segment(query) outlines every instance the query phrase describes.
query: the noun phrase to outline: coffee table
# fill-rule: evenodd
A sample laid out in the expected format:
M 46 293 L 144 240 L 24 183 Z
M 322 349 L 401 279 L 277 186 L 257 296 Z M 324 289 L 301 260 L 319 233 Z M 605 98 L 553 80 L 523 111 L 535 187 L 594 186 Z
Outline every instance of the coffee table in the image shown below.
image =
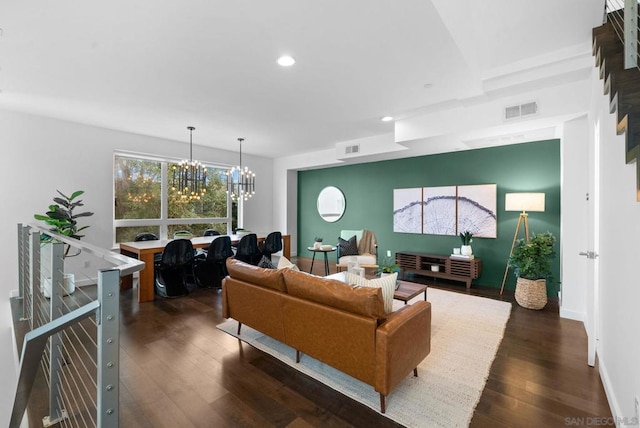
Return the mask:
M 399 281 L 399 285 L 394 294 L 394 299 L 404 301 L 405 306 L 408 301 L 419 295 L 420 293 L 424 293 L 424 300 L 427 301 L 427 285 L 416 283 L 409 282 L 405 281 Z

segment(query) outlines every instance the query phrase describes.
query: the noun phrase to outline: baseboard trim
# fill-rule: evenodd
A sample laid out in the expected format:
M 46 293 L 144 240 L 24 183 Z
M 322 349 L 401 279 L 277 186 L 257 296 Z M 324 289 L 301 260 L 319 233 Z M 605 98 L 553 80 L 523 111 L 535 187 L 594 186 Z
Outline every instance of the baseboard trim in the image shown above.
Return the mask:
M 599 353 L 597 354 L 598 362 L 598 367 L 601 379 L 609 405 L 611 411 L 613 416 L 614 420 L 622 420 L 625 416 L 630 418 L 630 415 L 622 415 L 621 410 L 612 387 L 609 375 L 608 374 L 606 362 L 602 359 Z
M 561 318 L 564 318 L 579 321 L 584 322 L 585 318 L 585 314 L 581 312 L 578 312 L 569 310 L 562 308 L 560 308 L 560 312 L 559 314 Z

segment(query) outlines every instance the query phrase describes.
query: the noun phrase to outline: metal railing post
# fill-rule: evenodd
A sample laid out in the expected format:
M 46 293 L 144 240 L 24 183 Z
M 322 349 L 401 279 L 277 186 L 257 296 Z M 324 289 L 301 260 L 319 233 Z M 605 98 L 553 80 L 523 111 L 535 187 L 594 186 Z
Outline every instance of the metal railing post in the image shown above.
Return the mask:
M 98 273 L 98 297 L 101 302 L 100 309 L 97 314 L 98 333 L 97 380 L 97 411 L 98 427 L 108 427 L 117 426 L 119 415 L 119 305 L 119 290 L 120 272 L 116 270 L 103 270 Z
M 624 13 L 624 41 L 625 69 L 637 67 L 638 63 L 637 59 L 638 55 L 637 36 L 638 38 L 638 5 L 637 0 L 625 0 Z
M 26 242 L 24 234 L 24 227 L 22 223 L 18 223 L 18 229 L 17 227 L 18 237 L 18 297 L 22 299 L 24 295 L 24 271 L 26 268 L 25 264 L 26 252 Z
M 65 360 L 64 359 L 61 333 L 57 333 L 50 336 L 49 375 L 50 380 L 49 391 L 49 416 L 44 418 L 44 426 L 50 426 L 57 423 L 66 418 L 66 414 L 65 410 L 61 408 L 62 400 L 60 393 L 62 389 L 60 372 L 61 366 L 60 362 Z M 51 280 L 50 284 L 51 288 L 50 293 L 50 321 L 53 321 L 63 315 L 63 304 L 62 300 L 64 292 L 64 243 L 52 243 L 52 250 L 50 264 Z
M 28 319 L 30 323 L 31 328 L 33 328 L 35 301 L 34 297 L 35 293 L 40 290 L 41 278 L 41 265 L 40 236 L 40 232 L 35 232 L 30 234 L 28 238 L 29 246 L 29 280 L 28 287 L 24 296 L 24 304 L 23 308 L 25 312 L 23 314 L 24 319 Z

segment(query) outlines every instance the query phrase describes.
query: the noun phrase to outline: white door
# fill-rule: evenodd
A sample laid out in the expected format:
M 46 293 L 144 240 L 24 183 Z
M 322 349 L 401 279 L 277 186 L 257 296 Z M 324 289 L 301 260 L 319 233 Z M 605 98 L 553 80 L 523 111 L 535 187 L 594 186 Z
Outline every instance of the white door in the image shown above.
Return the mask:
M 596 121 L 593 128 L 593 135 L 589 138 L 588 149 L 587 175 L 588 179 L 588 192 L 585 198 L 585 206 L 587 217 L 587 228 L 586 232 L 587 242 L 587 248 L 580 254 L 588 258 L 586 277 L 586 317 L 585 324 L 588 335 L 588 365 L 594 366 L 598 349 L 598 342 L 600 334 L 599 327 L 599 310 L 600 302 L 598 253 L 599 249 L 599 231 L 600 165 L 600 122 Z

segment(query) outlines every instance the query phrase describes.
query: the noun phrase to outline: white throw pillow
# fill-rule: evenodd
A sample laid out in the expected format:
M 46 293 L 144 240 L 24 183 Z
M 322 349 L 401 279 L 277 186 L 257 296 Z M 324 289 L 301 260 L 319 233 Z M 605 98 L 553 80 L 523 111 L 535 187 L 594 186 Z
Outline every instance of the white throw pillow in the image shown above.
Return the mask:
M 277 269 L 287 268 L 291 269 L 295 271 L 299 271 L 300 269 L 294 264 L 284 256 L 281 256 L 278 262 Z
M 393 295 L 394 295 L 397 278 L 397 272 L 380 278 L 371 279 L 369 280 L 363 277 L 347 272 L 346 275 L 346 282 L 351 285 L 374 288 L 381 288 L 382 291 L 385 313 L 391 313 L 393 310 Z

